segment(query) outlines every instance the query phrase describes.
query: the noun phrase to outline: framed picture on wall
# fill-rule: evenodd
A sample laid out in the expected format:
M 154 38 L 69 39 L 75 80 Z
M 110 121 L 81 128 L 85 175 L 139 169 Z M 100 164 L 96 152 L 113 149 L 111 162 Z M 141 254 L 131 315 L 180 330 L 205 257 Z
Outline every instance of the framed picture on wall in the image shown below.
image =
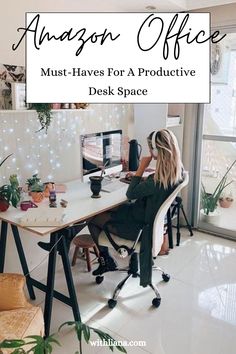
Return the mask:
M 26 88 L 25 83 L 21 83 L 17 82 L 18 83 L 11 83 L 12 99 L 12 109 L 15 110 L 21 109 L 25 109 L 27 108 L 26 103 L 26 91 L 25 93 Z

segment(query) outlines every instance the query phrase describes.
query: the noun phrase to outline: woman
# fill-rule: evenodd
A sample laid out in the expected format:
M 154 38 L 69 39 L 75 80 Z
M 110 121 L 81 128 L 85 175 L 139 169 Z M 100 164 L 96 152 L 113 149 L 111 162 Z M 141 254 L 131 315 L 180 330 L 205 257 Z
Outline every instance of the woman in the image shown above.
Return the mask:
M 99 214 L 91 220 L 88 225 L 90 232 L 100 251 L 99 267 L 93 273 L 93 275 L 100 275 L 108 271 L 116 271 L 117 265 L 113 258 L 109 255 L 108 248 L 99 245 L 99 235 L 107 221 L 118 222 L 115 226 L 109 226 L 109 231 L 118 236 L 131 240 L 135 240 L 140 230 L 144 224 L 152 223 L 159 208 L 182 180 L 182 173 L 183 167 L 180 156 L 180 152 L 177 140 L 174 134 L 166 129 L 152 132 L 147 139 L 150 155 L 141 159 L 139 167 L 136 173 L 132 178 L 126 195 L 129 200 L 135 200 L 135 203 L 126 203 L 110 211 Z M 142 176 L 145 170 L 149 165 L 152 159 L 156 160 L 156 166 L 155 175 L 149 176 L 146 180 L 142 180 Z

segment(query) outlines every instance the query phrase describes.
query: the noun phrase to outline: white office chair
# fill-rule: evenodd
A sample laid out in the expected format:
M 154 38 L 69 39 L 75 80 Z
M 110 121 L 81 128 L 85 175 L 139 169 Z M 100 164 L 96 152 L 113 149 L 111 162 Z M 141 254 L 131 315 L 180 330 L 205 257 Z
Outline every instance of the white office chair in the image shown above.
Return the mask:
M 143 229 L 139 232 L 137 239 L 134 241 L 130 241 L 117 236 L 113 234 L 108 238 L 106 233 L 103 231 L 99 236 L 99 245 L 109 247 L 113 246 L 122 259 L 129 255 L 131 256 L 128 269 L 118 268 L 117 271 L 125 271 L 129 274 L 120 282 L 115 289 L 112 298 L 108 300 L 108 306 L 113 309 L 117 303 L 117 299 L 120 292 L 127 280 L 131 277 L 140 277 L 140 274 L 138 272 L 138 261 L 137 254 L 140 250 L 140 244 L 139 240 L 141 236 Z M 183 188 L 187 185 L 189 180 L 188 173 L 184 172 L 183 180 L 161 206 L 158 211 L 155 217 L 153 225 L 152 242 L 152 254 L 153 258 L 156 258 L 161 248 L 163 241 L 165 218 L 168 210 L 178 194 L 181 190 Z M 161 297 L 157 288 L 151 283 L 149 285 L 155 293 L 156 297 L 152 301 L 153 306 L 159 307 L 161 301 Z M 170 276 L 163 271 L 160 267 L 153 267 L 154 270 L 158 270 L 162 272 L 162 278 L 165 282 L 169 282 Z M 96 279 L 97 284 L 100 284 L 103 280 L 105 276 L 97 276 Z

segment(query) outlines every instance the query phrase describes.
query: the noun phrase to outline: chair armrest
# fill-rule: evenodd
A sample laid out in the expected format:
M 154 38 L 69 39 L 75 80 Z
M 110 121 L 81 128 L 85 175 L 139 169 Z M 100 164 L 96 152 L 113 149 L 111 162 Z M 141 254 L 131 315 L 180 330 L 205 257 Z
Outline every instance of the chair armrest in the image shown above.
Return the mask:
M 31 307 L 32 306 L 27 300 L 24 291 L 25 282 L 25 278 L 24 276 L 20 274 L 8 273 L 1 273 L 0 276 L 0 311 L 7 310 L 11 310 L 19 308 L 27 307 Z

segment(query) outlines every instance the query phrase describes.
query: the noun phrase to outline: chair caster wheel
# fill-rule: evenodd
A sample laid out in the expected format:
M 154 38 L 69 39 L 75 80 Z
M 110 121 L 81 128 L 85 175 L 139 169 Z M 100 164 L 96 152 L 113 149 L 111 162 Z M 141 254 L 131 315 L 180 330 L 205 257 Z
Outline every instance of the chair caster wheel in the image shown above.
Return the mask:
M 101 284 L 103 282 L 104 278 L 103 276 L 97 276 L 95 280 L 97 284 Z
M 165 273 L 163 273 L 162 276 L 162 278 L 164 282 L 168 282 L 170 279 L 170 275 Z
M 108 302 L 108 306 L 111 310 L 112 309 L 116 306 L 117 302 L 117 301 L 113 299 L 109 299 Z
M 152 305 L 157 308 L 160 306 L 161 302 L 161 298 L 154 298 L 152 301 Z

